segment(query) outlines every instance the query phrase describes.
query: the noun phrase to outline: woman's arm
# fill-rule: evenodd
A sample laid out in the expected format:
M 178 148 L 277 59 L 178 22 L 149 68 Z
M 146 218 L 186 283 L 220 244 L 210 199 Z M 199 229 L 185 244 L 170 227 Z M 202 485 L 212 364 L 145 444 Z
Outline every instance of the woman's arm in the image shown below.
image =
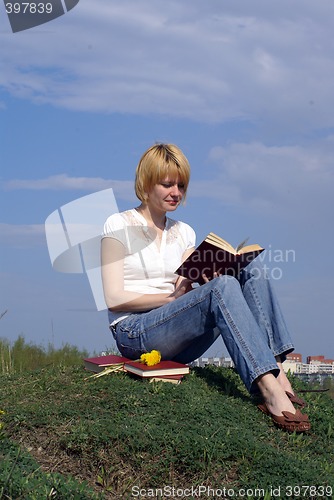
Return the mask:
M 176 299 L 175 295 L 167 293 L 151 294 L 142 294 L 124 290 L 124 247 L 118 240 L 111 238 L 103 238 L 101 242 L 101 254 L 102 280 L 105 299 L 107 307 L 114 312 L 138 312 L 150 310 L 161 306 Z

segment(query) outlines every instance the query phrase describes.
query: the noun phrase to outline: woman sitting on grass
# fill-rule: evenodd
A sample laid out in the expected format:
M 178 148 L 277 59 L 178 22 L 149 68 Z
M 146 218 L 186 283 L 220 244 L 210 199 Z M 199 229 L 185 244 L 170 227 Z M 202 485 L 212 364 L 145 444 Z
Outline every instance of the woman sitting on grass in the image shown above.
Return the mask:
M 309 418 L 293 405 L 303 407 L 303 401 L 296 396 L 282 368 L 282 363 L 289 352 L 293 351 L 294 347 L 269 280 L 255 259 L 237 277 L 222 275 L 213 277 L 201 286 L 193 288 L 190 280 L 176 275 L 175 271 L 195 248 L 195 233 L 189 225 L 169 218 L 166 214 L 175 211 L 185 197 L 190 177 L 190 168 L 187 159 L 178 147 L 168 144 L 157 144 L 146 150 L 136 169 L 135 192 L 141 203 L 138 207 L 111 215 L 105 223 L 101 245 L 102 275 L 105 298 L 109 313 L 110 328 L 122 355 L 131 359 L 138 359 L 141 354 L 155 349 L 161 351 L 162 359 L 188 363 L 200 357 L 214 342 L 220 333 L 239 374 L 249 392 L 261 392 L 264 402 L 259 408 L 270 416 L 276 425 L 284 430 L 302 432 L 310 429 Z

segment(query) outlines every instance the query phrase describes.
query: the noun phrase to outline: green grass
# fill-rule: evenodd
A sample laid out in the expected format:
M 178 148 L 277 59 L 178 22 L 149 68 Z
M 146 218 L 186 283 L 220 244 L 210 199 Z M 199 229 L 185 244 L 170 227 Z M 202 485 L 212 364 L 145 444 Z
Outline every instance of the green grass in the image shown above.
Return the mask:
M 63 345 L 61 349 L 56 349 L 51 343 L 46 348 L 42 346 L 37 346 L 31 343 L 27 343 L 21 334 L 14 343 L 10 343 L 7 339 L 0 339 L 0 374 L 9 374 L 26 372 L 28 370 L 32 370 L 43 367 L 60 366 L 70 366 L 77 365 L 81 363 L 82 358 L 88 357 L 88 351 L 80 351 L 77 347 L 67 344 Z
M 152 384 L 122 373 L 102 377 L 96 380 L 85 380 L 87 374 L 77 362 L 74 366 L 52 366 L 30 371 L 3 374 L 0 378 L 0 409 L 6 412 L 1 418 L 4 424 L 0 438 L 0 499 L 43 499 L 144 498 L 139 495 L 139 488 L 151 498 L 156 489 L 173 486 L 178 496 L 187 488 L 206 487 L 216 489 L 228 488 L 236 492 L 241 488 L 252 489 L 257 493 L 243 498 L 275 498 L 269 494 L 273 488 L 281 487 L 280 498 L 313 498 L 310 490 L 302 489 L 300 495 L 286 495 L 286 487 L 334 486 L 334 401 L 324 393 L 307 393 L 308 411 L 313 430 L 307 435 L 288 434 L 275 428 L 270 419 L 259 412 L 253 399 L 247 394 L 234 370 L 211 367 L 193 370 L 180 385 L 161 383 Z M 332 498 L 321 494 L 318 488 L 315 498 Z M 203 493 L 201 498 L 209 498 Z

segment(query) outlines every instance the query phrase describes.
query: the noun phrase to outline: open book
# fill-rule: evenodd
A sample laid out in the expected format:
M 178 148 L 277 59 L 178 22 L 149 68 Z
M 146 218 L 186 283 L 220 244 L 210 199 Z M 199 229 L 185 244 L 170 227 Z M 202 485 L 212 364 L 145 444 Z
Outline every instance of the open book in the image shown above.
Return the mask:
M 182 264 L 175 272 L 180 275 L 200 284 L 204 284 L 203 274 L 210 279 L 214 277 L 214 273 L 221 274 L 226 274 L 238 277 L 241 270 L 245 267 L 265 249 L 256 244 L 250 245 L 246 245 L 248 239 L 243 241 L 235 248 L 226 241 L 213 233 L 209 233 L 207 237 L 202 242 L 186 260 Z

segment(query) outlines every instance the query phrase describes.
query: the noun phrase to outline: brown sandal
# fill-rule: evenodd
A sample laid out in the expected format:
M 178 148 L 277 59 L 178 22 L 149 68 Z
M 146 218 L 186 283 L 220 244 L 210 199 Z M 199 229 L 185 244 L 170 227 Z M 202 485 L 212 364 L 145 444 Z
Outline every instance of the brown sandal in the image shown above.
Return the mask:
M 286 391 L 286 394 L 292 403 L 295 404 L 301 408 L 303 408 L 307 405 L 306 401 L 301 398 L 295 394 L 293 394 L 289 392 Z
M 301 413 L 301 412 L 298 408 L 295 414 L 287 411 L 282 411 L 283 416 L 278 416 L 271 413 L 268 409 L 265 403 L 263 403 L 258 405 L 258 407 L 262 412 L 271 417 L 274 424 L 279 428 L 288 432 L 306 432 L 310 430 L 311 426 L 307 415 Z

